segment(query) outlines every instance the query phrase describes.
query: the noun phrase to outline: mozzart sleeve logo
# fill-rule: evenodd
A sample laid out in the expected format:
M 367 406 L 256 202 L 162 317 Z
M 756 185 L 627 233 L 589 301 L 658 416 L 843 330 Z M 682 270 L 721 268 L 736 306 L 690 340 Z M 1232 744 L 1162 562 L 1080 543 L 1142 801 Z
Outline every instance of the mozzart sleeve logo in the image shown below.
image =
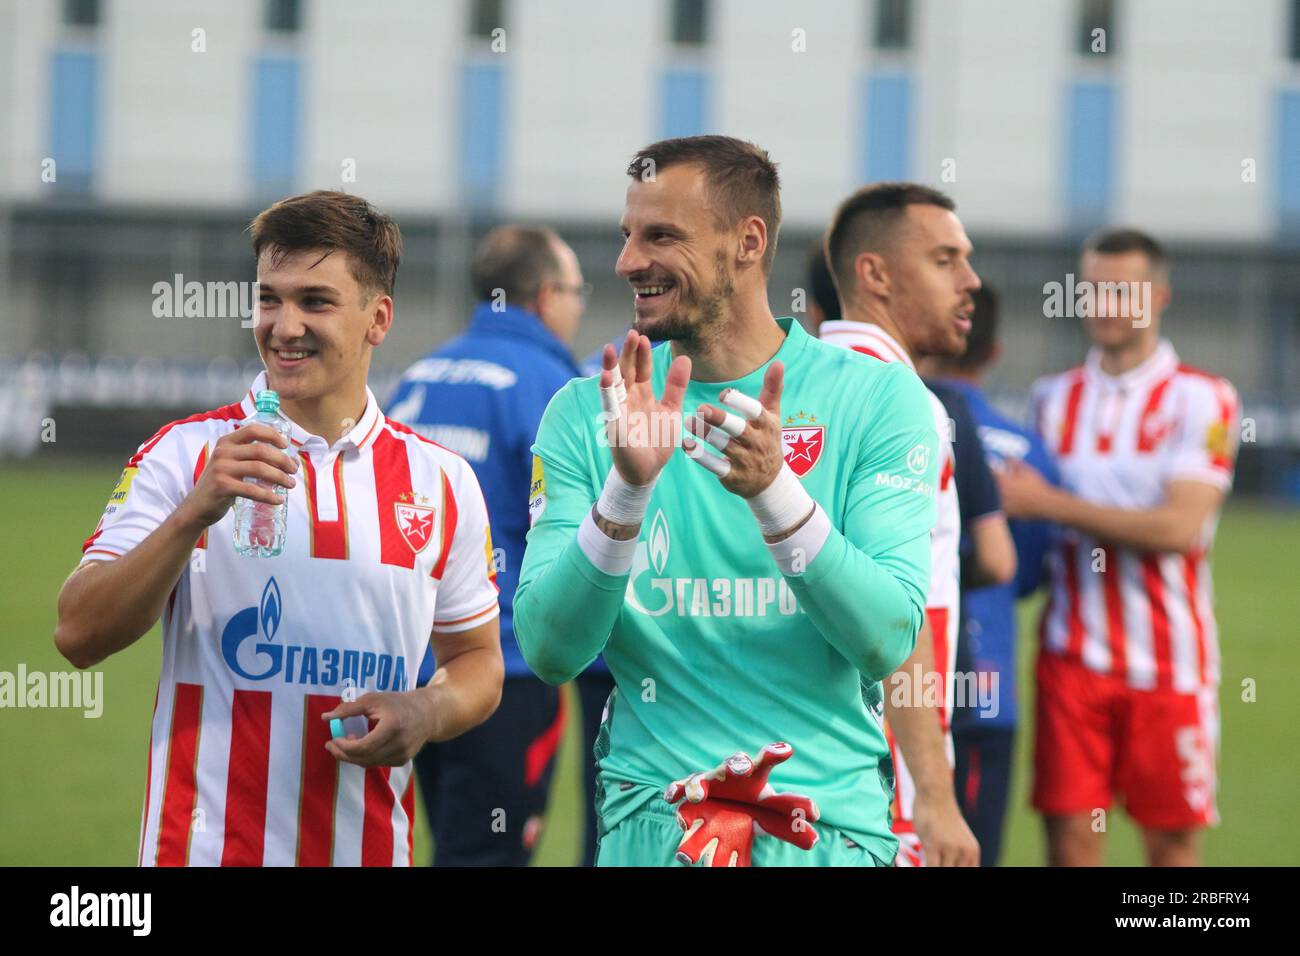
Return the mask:
M 276 639 L 286 619 L 280 586 L 272 576 L 264 587 L 259 605 L 242 609 L 230 618 L 222 633 L 221 648 L 223 659 L 233 673 L 248 681 L 270 681 L 278 677 L 286 684 L 300 684 L 324 687 L 340 685 L 349 680 L 360 690 L 407 691 L 407 670 L 404 656 L 355 648 L 320 647 L 315 644 L 293 644 Z
M 909 452 L 906 463 L 909 470 L 916 475 L 923 475 L 929 464 L 931 456 L 931 451 L 929 447 L 923 444 L 918 444 Z
M 932 451 L 929 445 L 917 444 L 908 453 L 905 460 L 905 467 L 912 475 L 893 474 L 888 472 L 878 472 L 875 476 L 875 486 L 910 491 L 927 496 L 933 496 L 935 488 L 922 478 L 931 464 Z

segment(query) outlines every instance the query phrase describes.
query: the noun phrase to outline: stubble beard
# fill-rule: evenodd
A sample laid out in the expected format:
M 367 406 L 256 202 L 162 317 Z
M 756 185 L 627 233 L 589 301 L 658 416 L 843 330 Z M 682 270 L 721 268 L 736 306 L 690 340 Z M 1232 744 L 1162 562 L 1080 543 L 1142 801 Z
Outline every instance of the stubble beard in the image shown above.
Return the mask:
M 677 343 L 688 353 L 698 351 L 721 336 L 729 310 L 728 305 L 734 294 L 734 280 L 728 268 L 725 253 L 720 250 L 714 255 L 715 273 L 712 291 L 706 295 L 685 297 L 677 309 L 655 321 L 644 323 L 638 318 L 634 321 L 634 330 L 657 340 L 671 340 Z

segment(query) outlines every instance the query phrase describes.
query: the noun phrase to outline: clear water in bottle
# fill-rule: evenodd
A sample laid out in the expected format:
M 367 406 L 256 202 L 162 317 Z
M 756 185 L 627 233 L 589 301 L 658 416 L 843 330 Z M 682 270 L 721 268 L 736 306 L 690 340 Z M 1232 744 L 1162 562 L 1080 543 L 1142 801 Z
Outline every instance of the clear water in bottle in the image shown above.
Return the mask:
M 285 538 L 288 508 L 287 490 L 277 486 L 272 486 L 280 494 L 281 504 L 273 505 L 241 497 L 236 498 L 234 506 L 234 545 L 237 552 L 244 556 L 265 557 L 276 556 L 282 552 Z M 257 412 L 240 425 L 265 424 L 288 436 L 290 423 L 279 415 L 279 399 L 276 391 L 262 390 L 257 393 L 255 400 Z M 267 485 L 261 479 L 251 478 L 244 479 L 252 484 Z

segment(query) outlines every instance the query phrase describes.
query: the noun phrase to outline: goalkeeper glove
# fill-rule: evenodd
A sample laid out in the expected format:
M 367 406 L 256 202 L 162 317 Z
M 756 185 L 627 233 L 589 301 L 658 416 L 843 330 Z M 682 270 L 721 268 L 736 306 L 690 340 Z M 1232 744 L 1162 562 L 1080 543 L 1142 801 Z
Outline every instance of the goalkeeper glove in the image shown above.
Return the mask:
M 669 785 L 664 796 L 669 804 L 681 802 L 676 811 L 677 821 L 685 832 L 675 854 L 682 863 L 704 862 L 710 866 L 750 866 L 754 833 L 765 833 L 808 851 L 817 843 L 818 835 L 812 824 L 820 815 L 814 800 L 803 795 L 775 792 L 768 781 L 771 769 L 794 754 L 788 743 L 773 743 L 763 748 L 756 763 L 745 753 L 735 753 L 711 771 L 693 774 Z

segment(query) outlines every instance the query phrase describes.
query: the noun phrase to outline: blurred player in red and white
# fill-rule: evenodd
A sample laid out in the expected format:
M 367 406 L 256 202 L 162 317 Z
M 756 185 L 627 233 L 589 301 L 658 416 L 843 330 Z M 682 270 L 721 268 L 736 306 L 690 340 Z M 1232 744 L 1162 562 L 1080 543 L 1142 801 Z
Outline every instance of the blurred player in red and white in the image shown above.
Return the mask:
M 928 187 L 907 183 L 885 183 L 862 188 L 839 207 L 826 238 L 827 259 L 839 296 L 843 319 L 823 321 L 818 332 L 822 340 L 847 347 L 887 362 L 901 362 L 912 368 L 921 356 L 961 354 L 970 328 L 971 294 L 981 284 L 969 261 L 972 248 L 949 197 Z M 893 829 L 900 840 L 897 865 L 979 865 L 979 847 L 958 808 L 952 781 L 951 694 L 958 631 L 961 524 L 948 412 L 934 394 L 929 392 L 941 457 L 939 489 L 916 487 L 917 493 L 936 494 L 938 515 L 931 537 L 931 580 L 925 617 L 915 651 L 884 685 L 884 706 L 887 734 L 895 769 L 895 800 L 891 809 Z M 1014 575 L 1014 550 L 1005 519 L 999 512 L 976 524 L 985 540 L 985 553 L 999 549 L 1004 556 L 1002 580 Z M 939 678 L 936 706 L 929 704 L 924 693 Z
M 1182 363 L 1169 342 L 1159 336 L 1161 317 L 1170 300 L 1167 257 L 1158 242 L 1140 231 L 1125 229 L 1104 232 L 1085 243 L 1081 261 L 1080 310 L 1094 346 L 1081 367 L 1036 382 L 1031 402 L 1038 429 L 1059 467 L 1063 488 L 1052 487 L 1028 466 L 1011 464 L 1000 478 L 1005 506 L 1011 516 L 1051 520 L 1062 528 L 1050 559 L 1050 598 L 1042 619 L 1038 680 L 1034 805 L 1045 815 L 1051 865 L 1100 865 L 1105 845 L 1096 816 L 1122 794 L 1125 809 L 1142 828 L 1150 865 L 1195 865 L 1200 861 L 1199 830 L 1216 822 L 1219 656 L 1208 555 L 1222 502 L 1231 485 L 1238 434 L 1238 398 L 1230 382 Z
M 139 859 L 141 865 L 409 865 L 413 827 L 412 757 L 428 741 L 447 740 L 486 720 L 500 701 L 502 669 L 487 513 L 475 475 L 463 459 L 384 417 L 366 382 L 372 354 L 393 322 L 392 288 L 402 249 L 398 225 L 357 196 L 319 192 L 284 200 L 260 214 L 250 225 L 260 284 L 260 314 L 253 333 L 265 367 L 241 402 L 169 423 L 132 455 L 102 518 L 60 594 L 55 645 L 77 667 L 89 667 L 133 644 L 162 617 L 162 669 L 154 710 Z M 233 548 L 233 502 L 237 496 L 277 504 L 276 494 L 248 478 L 289 488 L 285 550 L 271 559 L 242 556 Z M 289 438 L 267 425 L 239 427 L 262 389 L 278 391 Z M 365 737 L 331 740 L 329 719 L 361 715 L 370 721 Z M 440 668 L 426 687 L 411 689 L 430 642 Z

